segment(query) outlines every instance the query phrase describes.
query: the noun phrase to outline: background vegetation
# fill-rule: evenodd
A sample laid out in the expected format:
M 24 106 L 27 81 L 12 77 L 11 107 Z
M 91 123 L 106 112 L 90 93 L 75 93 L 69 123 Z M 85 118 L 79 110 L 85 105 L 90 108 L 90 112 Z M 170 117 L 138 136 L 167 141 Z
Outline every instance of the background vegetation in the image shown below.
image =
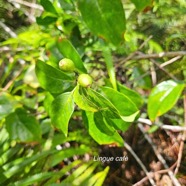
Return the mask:
M 182 0 L 116 0 L 112 1 L 96 0 L 92 1 L 84 0 L 34 0 L 30 1 L 22 0 L 0 0 L 0 118 L 0 185 L 11 185 L 20 186 L 35 185 L 68 186 L 83 185 L 87 186 L 154 185 L 186 185 L 186 151 L 184 143 L 186 139 L 186 97 L 185 93 L 186 61 L 186 2 Z M 70 58 L 74 63 L 76 72 L 65 72 L 59 69 L 58 62 L 64 58 Z M 83 87 L 77 82 L 78 76 L 83 73 L 88 73 L 93 79 L 92 87 Z M 99 157 L 113 157 L 115 161 L 94 161 Z M 122 161 L 116 161 L 117 157 L 123 158 Z

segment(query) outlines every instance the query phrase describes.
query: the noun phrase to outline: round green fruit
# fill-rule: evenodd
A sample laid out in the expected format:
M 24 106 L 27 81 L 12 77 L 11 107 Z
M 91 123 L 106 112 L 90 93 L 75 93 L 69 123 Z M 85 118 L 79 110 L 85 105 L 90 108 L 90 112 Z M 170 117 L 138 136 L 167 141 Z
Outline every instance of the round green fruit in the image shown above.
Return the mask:
M 75 70 L 75 66 L 72 60 L 67 58 L 63 58 L 65 59 L 60 60 L 59 64 L 59 68 L 64 71 L 67 72 L 73 72 Z
M 85 87 L 90 87 L 93 82 L 93 81 L 90 75 L 86 74 L 80 74 L 78 78 L 78 82 L 80 86 Z

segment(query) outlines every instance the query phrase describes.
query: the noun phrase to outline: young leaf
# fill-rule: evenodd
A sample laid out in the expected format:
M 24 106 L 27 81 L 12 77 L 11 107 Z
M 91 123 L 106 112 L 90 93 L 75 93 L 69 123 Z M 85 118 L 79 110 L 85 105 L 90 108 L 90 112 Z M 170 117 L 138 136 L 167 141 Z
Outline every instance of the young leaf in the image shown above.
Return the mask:
M 139 111 L 138 110 L 136 106 L 128 97 L 121 93 L 113 89 L 108 87 L 107 87 L 102 88 L 102 89 L 105 95 L 117 109 L 118 110 L 121 117 L 124 121 L 129 122 L 133 122 L 136 117 Z
M 60 95 L 56 97 L 52 103 L 51 110 L 50 109 L 50 114 L 52 121 L 54 125 L 55 126 L 63 132 L 66 137 L 68 133 L 68 127 L 69 121 L 74 110 L 74 106 L 73 93 L 71 92 L 67 92 L 65 93 Z
M 28 115 L 25 110 L 19 108 L 13 113 L 12 113 L 6 117 L 6 128 L 9 134 L 11 139 L 17 140 L 22 142 L 39 141 L 41 138 L 41 129 L 38 123 L 35 118 L 35 117 Z
M 123 41 L 123 37 L 126 27 L 126 23 L 125 16 L 122 3 L 121 0 L 116 0 L 112 1 L 106 0 L 96 0 L 92 1 L 88 0 L 78 0 L 78 6 L 84 20 L 87 25 L 93 33 L 103 38 L 116 45 L 117 45 Z
M 159 84 L 155 87 L 153 89 L 150 95 L 149 94 L 148 105 L 148 112 L 149 118 L 153 121 L 157 118 L 155 117 L 161 116 L 172 108 L 180 97 L 185 85 L 180 83 L 178 83 L 172 80 L 167 80 L 169 81 L 165 81 Z
M 83 110 L 94 112 L 98 111 L 98 107 L 90 100 L 89 100 L 87 95 L 85 95 L 83 89 L 85 88 L 78 86 L 80 85 L 77 85 L 74 91 L 74 94 L 73 95 L 75 103 L 79 106 L 78 107 L 82 109 Z
M 94 113 L 90 112 L 86 112 L 83 116 L 84 121 L 88 128 L 88 131 L 90 135 L 98 144 L 103 145 L 108 144 L 106 145 L 110 144 L 114 144 L 113 143 L 117 145 L 118 146 L 122 146 L 124 145 L 122 137 L 121 137 L 116 130 L 113 134 L 114 135 L 108 135 L 100 131 L 97 127 L 94 120 Z
M 60 70 L 57 69 L 41 61 L 37 61 L 35 69 L 38 80 L 42 87 L 52 93 L 61 93 L 63 92 L 72 86 L 74 82 L 73 76 L 68 75 Z
M 87 72 L 84 66 L 80 56 L 74 47 L 70 42 L 70 41 L 64 38 L 59 38 L 57 42 L 57 45 L 59 50 L 62 54 L 65 57 L 63 58 L 68 58 L 72 60 L 73 61 L 75 66 L 78 71 L 82 73 L 86 73 Z

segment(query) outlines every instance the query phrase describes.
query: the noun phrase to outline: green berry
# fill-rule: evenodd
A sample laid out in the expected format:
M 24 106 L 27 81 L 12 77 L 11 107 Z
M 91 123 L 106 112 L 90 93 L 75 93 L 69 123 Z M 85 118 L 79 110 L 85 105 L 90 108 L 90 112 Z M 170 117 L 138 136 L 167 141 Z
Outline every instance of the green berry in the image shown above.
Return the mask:
M 93 81 L 90 75 L 86 74 L 80 74 L 78 78 L 78 82 L 80 86 L 85 87 L 90 87 L 93 82 Z
M 63 58 L 65 59 L 60 60 L 59 64 L 59 68 L 64 71 L 67 72 L 73 72 L 75 70 L 75 66 L 72 60 L 67 58 Z

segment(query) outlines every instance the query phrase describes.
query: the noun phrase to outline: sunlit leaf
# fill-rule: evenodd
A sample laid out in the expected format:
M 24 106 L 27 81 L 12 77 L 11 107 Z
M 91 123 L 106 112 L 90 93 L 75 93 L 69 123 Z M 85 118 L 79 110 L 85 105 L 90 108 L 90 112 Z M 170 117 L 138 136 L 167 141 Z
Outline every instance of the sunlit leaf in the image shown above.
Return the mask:
M 92 32 L 114 44 L 117 45 L 123 41 L 125 29 L 126 29 L 125 16 L 123 8 L 123 6 L 120 0 L 108 1 L 110 0 L 96 0 L 92 1 L 88 0 L 78 0 L 78 6 L 83 18 L 85 22 Z
M 59 129 L 67 136 L 68 132 L 68 127 L 69 121 L 74 110 L 74 106 L 73 93 L 71 92 L 67 92 L 65 93 L 60 95 L 56 97 L 52 103 L 52 104 L 51 108 L 50 113 L 52 120 L 53 125 L 57 127 Z
M 88 112 L 86 112 L 84 116 L 84 121 L 88 128 L 88 131 L 90 135 L 98 144 L 102 145 L 105 144 L 103 145 L 115 144 L 117 146 L 123 146 L 123 140 L 121 136 L 120 136 L 116 130 L 113 134 L 114 135 L 108 135 L 100 131 L 97 127 L 94 120 L 94 113 Z
M 52 93 L 61 93 L 69 88 L 73 85 L 74 81 L 74 77 L 66 74 L 60 70 L 57 69 L 41 61 L 37 61 L 35 69 L 38 80 L 42 87 Z
M 82 73 L 86 73 L 86 70 L 84 66 L 80 56 L 77 51 L 71 43 L 70 41 L 64 38 L 59 38 L 57 42 L 57 45 L 59 50 L 63 56 L 64 58 L 68 58 L 72 60 L 73 61 L 76 68 L 76 69 Z
M 162 115 L 168 111 L 173 107 L 180 97 L 185 85 L 180 83 L 178 83 L 172 80 L 167 80 L 169 81 L 165 81 L 159 84 L 155 87 L 153 89 L 150 95 L 149 94 L 148 105 L 148 114 L 151 120 L 155 120 L 157 117 Z
M 133 122 L 136 117 L 139 111 L 135 104 L 125 95 L 111 88 L 107 87 L 103 87 L 102 89 L 105 95 L 117 109 L 118 110 L 121 117 L 124 121 L 129 122 Z

